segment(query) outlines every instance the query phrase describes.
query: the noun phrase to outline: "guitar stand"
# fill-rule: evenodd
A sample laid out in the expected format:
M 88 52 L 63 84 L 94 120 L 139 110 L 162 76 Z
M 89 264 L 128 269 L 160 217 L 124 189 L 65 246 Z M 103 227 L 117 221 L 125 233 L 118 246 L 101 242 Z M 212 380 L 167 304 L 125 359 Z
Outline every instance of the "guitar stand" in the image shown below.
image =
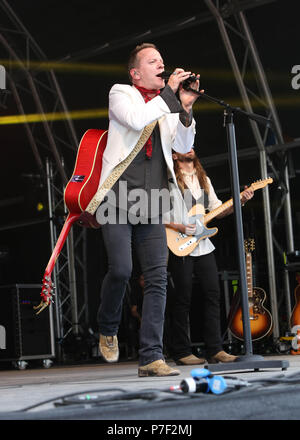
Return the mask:
M 239 178 L 235 132 L 235 128 L 233 118 L 234 113 L 239 113 L 257 122 L 265 125 L 269 125 L 273 123 L 271 120 L 256 114 L 244 111 L 237 107 L 233 107 L 223 101 L 200 92 L 196 91 L 190 87 L 185 87 L 185 89 L 194 92 L 200 97 L 216 103 L 225 108 L 224 113 L 224 126 L 226 127 L 230 161 L 231 183 L 233 192 L 234 210 L 237 238 L 237 245 L 240 279 L 241 303 L 243 322 L 243 331 L 245 346 L 245 355 L 241 355 L 233 363 L 207 364 L 206 366 L 211 372 L 222 371 L 252 370 L 257 371 L 268 368 L 280 368 L 285 371 L 289 366 L 289 362 L 285 360 L 264 360 L 263 356 L 259 355 L 254 355 L 253 352 L 247 291 L 246 268 L 244 254 L 244 239 L 239 186 Z

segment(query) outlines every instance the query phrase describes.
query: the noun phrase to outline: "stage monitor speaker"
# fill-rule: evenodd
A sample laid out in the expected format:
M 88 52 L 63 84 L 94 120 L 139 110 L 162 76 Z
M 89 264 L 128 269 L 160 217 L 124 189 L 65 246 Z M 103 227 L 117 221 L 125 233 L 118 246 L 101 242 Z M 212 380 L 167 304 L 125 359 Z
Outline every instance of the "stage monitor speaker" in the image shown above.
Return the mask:
M 47 307 L 41 314 L 37 315 L 33 308 L 40 303 L 40 296 L 41 286 L 37 284 L 13 284 L 15 285 L 0 286 L 0 300 L 1 304 L 0 311 L 0 361 L 12 360 L 49 359 L 55 357 L 55 350 L 52 307 Z

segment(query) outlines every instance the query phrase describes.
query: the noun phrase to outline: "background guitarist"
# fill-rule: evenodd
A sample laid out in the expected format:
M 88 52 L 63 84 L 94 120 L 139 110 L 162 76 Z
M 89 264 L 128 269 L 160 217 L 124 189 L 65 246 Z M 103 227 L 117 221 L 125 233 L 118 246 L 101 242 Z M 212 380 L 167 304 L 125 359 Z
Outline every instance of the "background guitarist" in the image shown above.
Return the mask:
M 193 365 L 205 363 L 205 359 L 196 357 L 192 353 L 190 335 L 189 317 L 191 302 L 193 275 L 197 279 L 203 296 L 205 312 L 204 332 L 203 336 L 206 349 L 206 358 L 210 363 L 223 362 L 233 362 L 237 357 L 228 354 L 222 349 L 220 310 L 220 291 L 217 267 L 214 252 L 215 247 L 208 237 L 199 242 L 198 246 L 187 256 L 181 257 L 169 252 L 169 269 L 174 282 L 175 288 L 168 297 L 169 336 L 167 338 L 169 345 L 168 350 L 170 355 L 178 365 Z M 184 155 L 178 152 L 173 153 L 174 168 L 178 185 L 182 192 L 190 191 L 192 197 L 189 198 L 193 204 L 201 203 L 209 212 L 221 205 L 222 201 L 218 199 L 211 182 L 195 153 L 193 149 Z M 171 223 L 170 226 L 182 233 L 188 235 L 194 235 L 196 231 L 196 224 L 177 224 Z M 242 206 L 255 195 L 253 190 L 246 187 L 241 196 Z M 234 208 L 232 206 L 221 213 L 218 218 L 224 217 L 232 213 Z M 187 206 L 189 211 L 192 206 Z

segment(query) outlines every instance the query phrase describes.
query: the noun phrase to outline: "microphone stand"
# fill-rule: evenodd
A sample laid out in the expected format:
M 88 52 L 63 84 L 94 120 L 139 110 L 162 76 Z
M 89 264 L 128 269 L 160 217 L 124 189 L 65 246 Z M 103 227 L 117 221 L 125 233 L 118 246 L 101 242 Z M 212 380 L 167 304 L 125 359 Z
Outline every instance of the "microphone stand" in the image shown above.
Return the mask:
M 243 331 L 245 346 L 245 355 L 239 356 L 234 362 L 219 364 L 208 364 L 209 371 L 215 371 L 249 369 L 259 370 L 259 368 L 274 368 L 279 367 L 286 370 L 289 365 L 289 361 L 265 361 L 262 356 L 253 354 L 248 298 L 246 272 L 246 266 L 244 254 L 244 240 L 242 216 L 240 197 L 240 191 L 236 141 L 234 119 L 234 114 L 238 113 L 266 126 L 273 124 L 273 121 L 255 113 L 250 113 L 243 110 L 238 107 L 233 107 L 224 101 L 193 89 L 188 85 L 183 84 L 184 89 L 195 93 L 200 97 L 218 104 L 224 108 L 224 126 L 226 127 L 230 161 L 231 183 L 232 187 L 234 211 L 237 239 L 237 246 L 239 269 L 240 279 L 241 301 L 243 324 Z

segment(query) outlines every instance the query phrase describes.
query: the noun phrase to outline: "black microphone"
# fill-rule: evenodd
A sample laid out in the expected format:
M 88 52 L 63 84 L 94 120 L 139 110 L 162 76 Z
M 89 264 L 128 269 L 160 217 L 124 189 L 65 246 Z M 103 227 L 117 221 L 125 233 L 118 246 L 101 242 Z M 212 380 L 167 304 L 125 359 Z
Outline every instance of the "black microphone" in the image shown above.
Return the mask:
M 183 87 L 189 87 L 191 83 L 196 81 L 197 79 L 198 78 L 194 75 L 189 75 L 191 76 L 182 82 Z M 155 76 L 157 76 L 160 77 L 165 80 L 168 80 L 173 73 L 173 72 L 164 71 Z

